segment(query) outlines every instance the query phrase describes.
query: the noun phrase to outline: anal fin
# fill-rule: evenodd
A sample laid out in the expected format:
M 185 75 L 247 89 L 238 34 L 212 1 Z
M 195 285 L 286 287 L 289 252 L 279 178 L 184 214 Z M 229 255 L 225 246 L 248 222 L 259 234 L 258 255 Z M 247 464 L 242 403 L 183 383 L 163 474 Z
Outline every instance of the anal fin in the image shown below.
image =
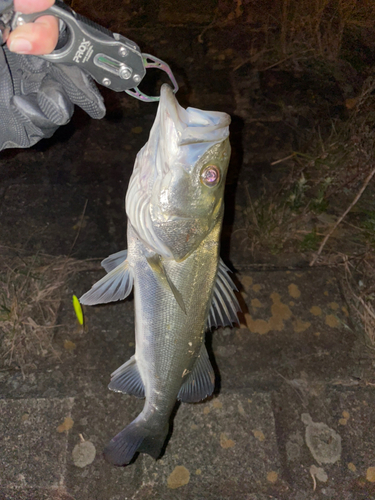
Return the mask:
M 182 386 L 178 394 L 178 399 L 185 403 L 192 403 L 201 401 L 213 393 L 215 385 L 215 376 L 207 351 L 205 344 L 203 344 L 199 355 L 191 372 Z
M 111 374 L 111 381 L 108 387 L 111 391 L 120 392 L 126 394 L 133 395 L 139 398 L 145 398 L 145 390 L 143 382 L 140 374 L 138 368 L 137 363 L 133 355 L 129 360 L 117 369 L 116 371 Z

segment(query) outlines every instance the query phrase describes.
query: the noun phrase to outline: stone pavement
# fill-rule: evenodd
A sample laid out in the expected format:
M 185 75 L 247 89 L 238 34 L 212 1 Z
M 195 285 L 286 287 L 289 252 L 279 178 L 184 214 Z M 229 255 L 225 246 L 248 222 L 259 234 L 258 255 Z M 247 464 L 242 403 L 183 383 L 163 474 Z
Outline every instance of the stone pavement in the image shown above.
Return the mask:
M 309 268 L 304 255 L 253 256 L 244 237 L 245 181 L 255 193 L 262 174 L 270 169 L 270 162 L 287 155 L 297 132 L 284 124 L 282 115 L 265 96 L 270 87 L 248 65 L 233 73 L 225 58 L 218 58 L 225 45 L 240 52 L 249 41 L 250 31 L 210 30 L 203 45 L 196 40 L 203 28 L 157 26 L 150 28 L 133 28 L 127 35 L 145 49 L 170 63 L 181 85 L 180 104 L 227 111 L 233 115 L 232 141 L 233 155 L 226 194 L 227 209 L 223 234 L 223 258 L 235 271 L 244 313 L 240 327 L 221 329 L 207 336 L 207 346 L 217 374 L 216 396 L 203 403 L 178 406 L 172 432 L 163 457 L 158 461 L 142 455 L 128 468 L 110 467 L 100 454 L 107 441 L 139 413 L 143 401 L 108 391 L 109 374 L 134 353 L 134 326 L 133 301 L 85 309 L 87 332 L 77 327 L 71 304 L 71 294 L 82 295 L 104 272 L 82 272 L 66 282 L 58 322 L 70 325 L 69 330 L 56 328 L 54 343 L 61 353 L 59 361 L 41 361 L 36 370 L 24 375 L 17 370 L 0 372 L 0 500 L 139 500 L 144 499 L 235 500 L 368 500 L 375 499 L 375 424 L 374 361 L 354 327 L 337 278 L 330 268 Z M 70 125 L 58 131 L 55 137 L 27 151 L 4 152 L 0 174 L 0 244 L 15 248 L 30 256 L 39 251 L 54 255 L 71 254 L 77 259 L 102 258 L 125 247 L 124 196 L 136 153 L 145 142 L 157 107 L 103 90 L 109 111 L 105 119 L 96 123 L 78 111 Z M 74 344 L 74 350 L 63 349 L 66 339 Z M 167 8 L 158 13 L 167 22 Z M 80 223 L 86 200 L 88 206 Z

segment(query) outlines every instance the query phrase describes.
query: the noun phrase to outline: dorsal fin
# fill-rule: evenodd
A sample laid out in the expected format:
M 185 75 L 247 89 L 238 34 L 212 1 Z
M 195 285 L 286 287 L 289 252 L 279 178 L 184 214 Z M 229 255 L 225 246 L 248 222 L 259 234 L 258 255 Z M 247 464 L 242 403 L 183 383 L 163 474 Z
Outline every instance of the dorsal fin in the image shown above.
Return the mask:
M 215 376 L 207 351 L 205 344 L 203 344 L 199 355 L 191 372 L 187 377 L 186 380 L 181 387 L 178 396 L 179 400 L 186 403 L 192 403 L 201 401 L 213 393 L 215 384 Z
M 110 390 L 127 394 L 134 395 L 139 398 L 145 398 L 145 391 L 143 382 L 140 374 L 138 368 L 137 363 L 133 355 L 128 361 L 119 367 L 116 371 L 111 374 L 111 381 L 108 387 Z
M 235 285 L 229 275 L 230 270 L 220 258 L 213 294 L 211 306 L 207 320 L 206 326 L 209 330 L 213 326 L 217 327 L 222 326 L 232 326 L 232 323 L 239 323 L 237 312 L 242 311 L 233 290 L 238 291 Z
M 91 289 L 83 295 L 80 299 L 81 304 L 88 305 L 92 305 L 111 302 L 125 299 L 131 292 L 133 285 L 133 276 L 131 268 L 127 260 L 122 262 L 99 281 L 93 285 Z
M 186 308 L 181 294 L 178 289 L 177 289 L 168 275 L 161 259 L 160 255 L 156 254 L 151 257 L 147 257 L 147 261 L 150 267 L 161 283 L 172 292 L 178 304 L 184 313 L 186 314 Z

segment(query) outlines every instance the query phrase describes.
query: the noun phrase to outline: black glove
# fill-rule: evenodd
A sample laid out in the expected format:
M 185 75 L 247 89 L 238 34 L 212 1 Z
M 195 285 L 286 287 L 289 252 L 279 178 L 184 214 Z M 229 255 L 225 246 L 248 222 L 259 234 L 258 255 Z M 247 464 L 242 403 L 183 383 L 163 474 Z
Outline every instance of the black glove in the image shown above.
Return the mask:
M 101 119 L 105 114 L 105 108 L 102 97 L 96 87 L 91 77 L 77 67 L 63 64 L 54 64 L 32 55 L 22 55 L 10 52 L 4 45 L 0 50 L 0 150 L 15 147 L 30 147 L 41 139 L 51 137 L 58 127 L 67 123 L 73 114 L 75 103 L 79 106 L 93 118 Z

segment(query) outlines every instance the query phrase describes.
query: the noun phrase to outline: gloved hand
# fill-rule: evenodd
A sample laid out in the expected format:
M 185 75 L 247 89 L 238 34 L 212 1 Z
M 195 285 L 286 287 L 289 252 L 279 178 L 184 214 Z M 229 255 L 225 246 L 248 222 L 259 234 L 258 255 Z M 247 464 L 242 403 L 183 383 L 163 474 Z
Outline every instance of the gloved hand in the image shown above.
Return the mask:
M 74 104 L 78 105 L 93 118 L 102 118 L 105 114 L 105 107 L 102 98 L 91 77 L 77 67 L 60 64 L 54 64 L 31 55 L 23 55 L 12 52 L 4 45 L 0 50 L 0 150 L 13 147 L 30 147 L 44 137 L 49 138 L 60 125 L 66 124 L 70 119 L 74 110 Z M 27 39 L 32 42 L 31 52 L 38 53 L 45 53 L 47 44 L 52 40 L 57 40 L 53 36 L 53 23 L 55 19 L 48 16 L 40 17 L 40 23 L 27 24 L 17 28 L 9 38 L 7 43 L 12 49 L 12 42 L 17 38 Z M 24 12 L 28 10 L 32 12 L 41 9 L 42 0 L 17 0 L 15 7 Z M 64 31 L 60 35 L 60 44 L 63 40 Z M 43 3 L 50 4 L 52 0 L 47 0 Z M 52 41 L 51 51 L 56 42 Z
M 62 64 L 53 64 L 35 56 L 15 54 L 11 52 L 4 46 L 0 51 L 0 150 L 13 147 L 30 147 L 44 137 L 51 137 L 58 127 L 67 123 L 73 114 L 75 103 L 79 106 L 93 118 L 101 118 L 106 114 L 103 99 L 91 78 L 86 73 L 75 66 L 70 66 Z

